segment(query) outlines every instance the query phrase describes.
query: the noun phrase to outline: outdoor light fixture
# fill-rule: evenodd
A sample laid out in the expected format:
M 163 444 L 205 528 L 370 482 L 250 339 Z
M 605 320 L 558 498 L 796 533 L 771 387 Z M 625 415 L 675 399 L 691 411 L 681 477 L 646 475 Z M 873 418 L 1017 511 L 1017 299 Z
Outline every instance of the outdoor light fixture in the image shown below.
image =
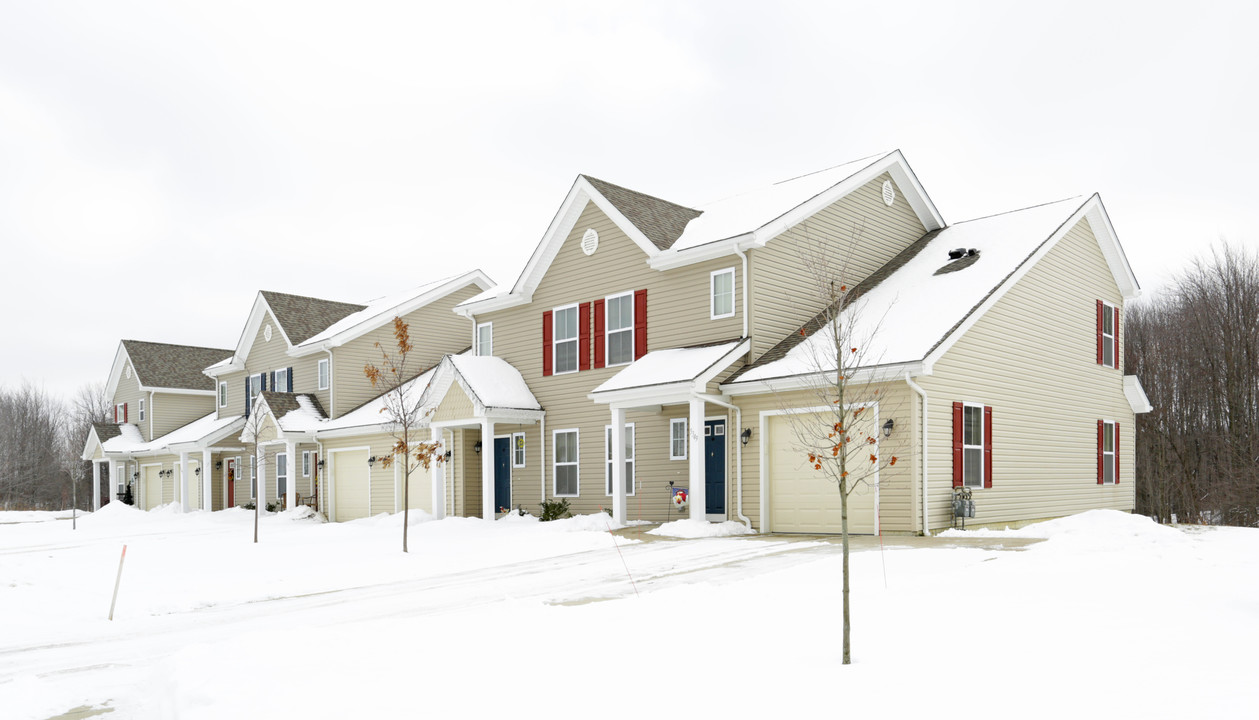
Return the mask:
M 377 460 L 377 459 L 374 455 L 369 457 L 367 463 L 368 461 L 369 468 L 372 468 Z
M 220 460 L 216 462 L 215 467 L 216 470 L 221 470 L 222 468 L 223 462 Z
M 746 446 L 750 440 L 752 433 L 751 428 L 744 428 L 740 435 L 740 439 L 743 445 Z
M 201 467 L 196 467 L 194 473 L 195 471 L 196 476 L 200 477 L 201 475 Z
M 889 419 L 883 424 L 882 428 L 884 437 L 889 437 L 894 427 L 894 419 Z
M 139 478 L 139 473 L 140 472 L 137 471 L 133 472 L 132 479 L 134 480 L 138 480 Z
M 452 455 L 452 451 L 448 450 L 447 450 L 444 456 L 445 459 L 448 463 L 451 459 Z
M 477 455 L 481 454 L 483 445 L 482 446 L 482 441 L 478 440 L 474 445 L 474 450 Z
M 322 470 L 325 466 L 325 460 L 321 459 L 317 462 L 317 467 Z

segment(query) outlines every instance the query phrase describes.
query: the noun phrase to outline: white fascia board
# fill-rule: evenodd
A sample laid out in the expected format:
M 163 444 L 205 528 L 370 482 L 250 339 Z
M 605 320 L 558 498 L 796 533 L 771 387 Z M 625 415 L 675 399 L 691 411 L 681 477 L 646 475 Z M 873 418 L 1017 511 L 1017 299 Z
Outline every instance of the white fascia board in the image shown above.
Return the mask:
M 764 394 L 816 388 L 819 382 L 834 383 L 835 371 L 821 373 L 811 373 L 777 378 L 729 383 L 719 386 L 723 395 L 735 397 L 739 396 Z M 917 377 L 930 374 L 922 362 L 911 362 L 857 369 L 849 380 L 849 384 L 860 384 L 889 382 L 902 379 L 906 376 Z
M 245 416 L 239 416 L 237 420 L 197 440 L 180 443 L 174 443 L 168 446 L 172 450 L 190 451 L 206 449 L 235 434 L 239 434 L 243 430 L 245 423 Z
M 1133 300 L 1141 295 L 1141 289 L 1103 204 L 1099 194 L 1094 194 L 1087 203 L 1085 215 L 1116 282 L 1125 300 Z
M 394 307 L 383 309 L 374 316 L 319 343 L 298 345 L 289 349 L 286 354 L 291 357 L 299 357 L 328 350 L 345 344 L 389 323 L 396 316 L 404 316 L 472 284 L 484 291 L 493 286 L 493 282 L 485 273 L 478 269 L 474 269 Z
M 698 263 L 737 253 L 748 249 L 757 245 L 754 233 L 750 232 L 676 252 L 666 252 L 660 253 L 647 262 L 653 270 L 663 271 Z
M 387 432 L 391 423 L 383 422 L 384 423 L 368 424 L 357 426 L 331 429 L 327 430 L 316 430 L 313 434 L 316 441 L 326 439 L 352 437 L 361 435 L 378 434 Z
M 1123 378 L 1123 389 L 1125 396 L 1131 407 L 1134 414 L 1141 414 L 1150 412 L 1154 409 L 1147 396 L 1137 376 L 1133 375 L 1125 375 Z
M 694 385 L 692 381 L 677 382 L 587 394 L 587 398 L 597 403 L 629 408 L 651 405 L 667 405 L 687 402 L 694 392 Z
M 203 396 L 216 396 L 217 390 L 199 390 L 182 388 L 154 387 L 140 385 L 139 389 L 144 392 L 150 392 L 172 394 L 177 394 Z
M 232 372 L 238 372 L 243 371 L 245 366 L 243 360 L 240 360 L 237 356 L 233 355 L 230 362 L 217 364 L 206 368 L 202 370 L 203 374 L 217 381 L 220 375 Z
M 465 302 L 455 307 L 454 312 L 465 317 L 471 318 L 475 314 L 506 309 L 528 304 L 532 301 L 532 293 L 517 294 L 513 291 L 505 294 L 473 302 Z
M 1099 198 L 1095 195 L 1086 201 L 1025 259 L 959 324 L 924 358 L 924 364 L 933 365 L 1013 287 L 1042 259 L 1054 248 L 1059 241 L 1085 217 L 1091 206 Z
M 915 211 L 927 231 L 935 230 L 945 226 L 943 219 L 913 174 L 901 153 L 897 150 L 883 157 L 836 185 L 754 231 L 757 244 L 763 245 L 886 172 L 893 176 L 907 201 Z
M 125 365 L 130 361 L 123 342 L 119 341 L 118 346 L 113 363 L 111 367 L 106 389 L 106 397 L 112 402 Z
M 81 460 L 86 461 L 91 460 L 96 448 L 100 446 L 100 442 L 94 427 L 90 427 L 83 451 L 80 456 Z
M 750 339 L 745 338 L 696 377 L 692 382 L 698 393 L 706 392 L 707 385 L 716 377 L 740 357 L 747 353 L 750 347 Z

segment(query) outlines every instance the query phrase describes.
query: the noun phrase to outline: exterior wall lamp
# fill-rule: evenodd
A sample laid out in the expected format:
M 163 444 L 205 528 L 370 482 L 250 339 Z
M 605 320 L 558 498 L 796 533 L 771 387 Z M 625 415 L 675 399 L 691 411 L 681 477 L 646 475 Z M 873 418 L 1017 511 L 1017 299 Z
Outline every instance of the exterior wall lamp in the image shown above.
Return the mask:
M 474 445 L 474 450 L 477 455 L 481 454 L 483 446 L 482 441 L 478 440 Z
M 322 470 L 325 466 L 325 460 L 321 459 L 317 462 L 317 467 Z
M 747 428 L 744 428 L 740 435 L 740 439 L 743 446 L 745 446 L 749 443 L 752 433 L 751 427 Z
M 889 419 L 883 424 L 882 429 L 884 437 L 890 437 L 891 434 L 894 427 L 894 419 Z
M 373 468 L 377 460 L 376 456 L 373 455 L 368 458 L 368 461 L 369 469 Z
M 452 451 L 448 450 L 444 453 L 444 458 L 446 462 L 450 462 L 452 455 Z
M 223 464 L 222 460 L 220 460 L 216 462 L 215 467 L 216 470 L 221 470 Z
M 200 477 L 202 473 L 202 471 L 200 467 L 196 467 L 194 471 L 196 476 Z

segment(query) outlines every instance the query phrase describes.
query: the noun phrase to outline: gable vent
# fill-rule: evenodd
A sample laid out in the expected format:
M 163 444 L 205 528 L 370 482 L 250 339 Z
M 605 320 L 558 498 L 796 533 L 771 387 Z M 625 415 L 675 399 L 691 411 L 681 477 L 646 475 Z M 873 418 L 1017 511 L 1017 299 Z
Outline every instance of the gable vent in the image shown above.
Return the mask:
M 593 228 L 589 228 L 585 232 L 582 239 L 581 247 L 585 255 L 590 256 L 595 252 L 598 246 L 598 233 Z
M 895 198 L 895 190 L 891 180 L 885 180 L 882 184 L 882 197 L 885 204 L 889 207 L 893 205 Z

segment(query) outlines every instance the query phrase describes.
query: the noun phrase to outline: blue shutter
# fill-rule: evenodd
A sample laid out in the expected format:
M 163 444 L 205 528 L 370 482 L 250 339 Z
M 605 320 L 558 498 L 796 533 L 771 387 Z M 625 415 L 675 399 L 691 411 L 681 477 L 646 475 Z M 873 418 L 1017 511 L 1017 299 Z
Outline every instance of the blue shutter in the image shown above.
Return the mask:
M 293 367 L 288 367 L 286 372 L 287 380 L 287 391 L 291 393 L 294 392 Z
M 247 419 L 250 414 L 250 398 L 251 378 L 247 375 L 245 378 L 245 387 L 244 396 L 245 404 L 244 415 Z

